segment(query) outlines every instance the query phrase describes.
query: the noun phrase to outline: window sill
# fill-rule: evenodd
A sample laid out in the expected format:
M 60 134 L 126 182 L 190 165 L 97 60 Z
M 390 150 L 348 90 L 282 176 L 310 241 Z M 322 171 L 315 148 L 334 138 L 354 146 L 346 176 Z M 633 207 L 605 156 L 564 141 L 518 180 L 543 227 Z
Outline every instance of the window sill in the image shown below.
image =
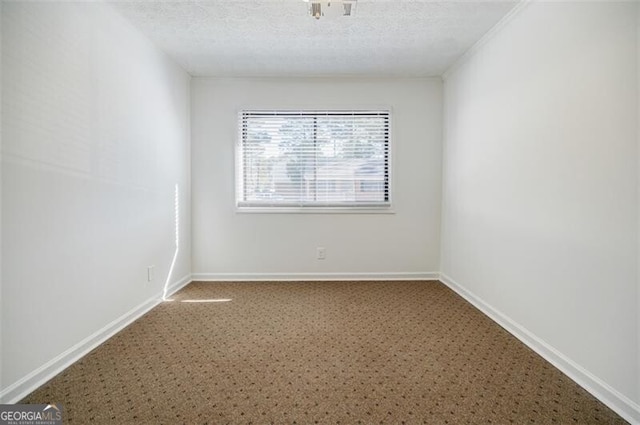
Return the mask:
M 246 214 L 395 214 L 395 211 L 390 207 L 382 207 L 378 208 L 366 207 L 286 207 L 236 207 L 236 213 Z

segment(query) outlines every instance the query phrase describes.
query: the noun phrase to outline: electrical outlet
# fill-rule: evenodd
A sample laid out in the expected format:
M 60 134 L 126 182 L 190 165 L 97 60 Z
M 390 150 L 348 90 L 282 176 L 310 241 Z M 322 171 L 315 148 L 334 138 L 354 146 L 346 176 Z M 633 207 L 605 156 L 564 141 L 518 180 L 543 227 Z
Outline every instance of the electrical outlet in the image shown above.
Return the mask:
M 324 247 L 318 247 L 317 250 L 317 259 L 320 260 L 324 260 L 326 257 L 326 251 Z
M 148 282 L 152 282 L 154 280 L 154 276 L 155 266 L 153 265 L 147 267 L 147 276 Z

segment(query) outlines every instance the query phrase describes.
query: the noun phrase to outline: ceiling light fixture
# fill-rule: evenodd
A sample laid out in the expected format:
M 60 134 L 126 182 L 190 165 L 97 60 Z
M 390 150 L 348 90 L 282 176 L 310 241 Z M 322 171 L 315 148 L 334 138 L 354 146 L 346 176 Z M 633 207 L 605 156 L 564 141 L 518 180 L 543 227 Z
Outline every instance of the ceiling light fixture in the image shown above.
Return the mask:
M 355 13 L 356 0 L 331 0 L 327 1 L 309 0 L 303 0 L 309 4 L 308 10 L 311 16 L 318 20 L 322 17 L 330 17 L 351 16 Z

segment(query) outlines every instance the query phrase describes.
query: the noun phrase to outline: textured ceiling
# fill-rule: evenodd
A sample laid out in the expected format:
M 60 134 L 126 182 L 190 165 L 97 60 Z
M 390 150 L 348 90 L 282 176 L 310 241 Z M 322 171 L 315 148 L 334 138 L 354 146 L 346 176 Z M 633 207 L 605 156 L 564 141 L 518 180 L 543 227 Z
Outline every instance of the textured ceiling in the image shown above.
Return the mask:
M 301 0 L 225 0 L 185 1 L 142 0 L 138 1 L 116 1 L 112 4 L 125 17 L 194 76 L 435 76 L 441 74 L 516 5 L 517 0 L 434 1 L 418 0 L 358 0 L 355 16 L 315 20 L 307 14 L 307 4 Z

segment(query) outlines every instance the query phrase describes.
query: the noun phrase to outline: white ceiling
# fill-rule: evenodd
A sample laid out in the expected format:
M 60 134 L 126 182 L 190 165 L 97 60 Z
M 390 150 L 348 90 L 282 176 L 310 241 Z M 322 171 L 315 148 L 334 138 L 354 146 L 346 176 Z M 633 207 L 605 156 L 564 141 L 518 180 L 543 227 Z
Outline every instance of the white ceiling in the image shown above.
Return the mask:
M 113 3 L 117 10 L 194 76 L 439 76 L 515 6 L 518 0 L 442 0 L 358 0 L 355 16 L 315 20 L 307 14 L 307 3 L 301 0 L 217 0 L 191 1 L 142 0 L 138 1 L 117 1 Z

